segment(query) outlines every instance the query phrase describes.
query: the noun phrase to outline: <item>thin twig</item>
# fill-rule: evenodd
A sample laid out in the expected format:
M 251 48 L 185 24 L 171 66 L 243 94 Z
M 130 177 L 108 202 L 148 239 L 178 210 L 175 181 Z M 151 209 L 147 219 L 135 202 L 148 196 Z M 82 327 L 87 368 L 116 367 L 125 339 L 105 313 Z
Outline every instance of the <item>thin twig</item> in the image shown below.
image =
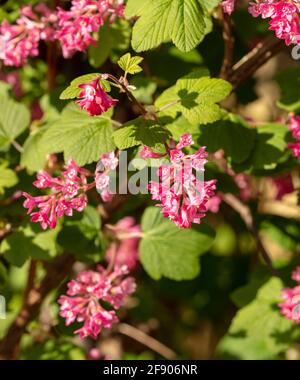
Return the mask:
M 23 148 L 16 140 L 12 140 L 11 143 L 18 152 L 21 153 L 23 152 Z
M 246 225 L 248 229 L 252 234 L 256 241 L 258 250 L 259 250 L 265 262 L 269 267 L 271 271 L 274 276 L 278 276 L 278 272 L 273 266 L 272 261 L 262 242 L 259 232 L 254 222 L 252 214 L 250 208 L 245 204 L 240 201 L 235 195 L 228 193 L 222 195 L 222 199 L 238 213 L 241 217 Z
M 239 61 L 234 65 L 227 79 L 231 83 L 235 89 L 239 87 L 242 84 L 250 77 L 264 64 L 286 47 L 281 40 L 273 37 L 270 37 L 259 43 L 247 54 Z
M 126 323 L 122 323 L 117 326 L 118 331 L 122 334 L 127 336 L 137 341 L 163 357 L 169 360 L 173 360 L 178 356 L 175 352 L 154 338 L 150 336 L 144 332 Z
M 226 80 L 228 78 L 231 71 L 233 62 L 234 40 L 232 33 L 232 24 L 230 15 L 227 14 L 222 11 L 223 27 L 224 50 L 224 58 L 223 62 L 220 77 Z

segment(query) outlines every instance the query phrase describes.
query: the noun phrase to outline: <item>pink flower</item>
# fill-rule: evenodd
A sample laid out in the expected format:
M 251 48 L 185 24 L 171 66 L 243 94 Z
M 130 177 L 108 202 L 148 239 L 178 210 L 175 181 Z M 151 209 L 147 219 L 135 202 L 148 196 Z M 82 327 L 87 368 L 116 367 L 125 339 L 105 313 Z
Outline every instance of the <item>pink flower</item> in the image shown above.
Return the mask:
M 292 274 L 292 279 L 299 283 L 300 286 L 300 267 L 297 267 Z
M 119 17 L 123 17 L 124 7 L 124 1 L 116 0 L 73 0 L 71 8 L 69 11 L 64 10 L 60 8 L 58 10 L 59 27 L 55 34 L 55 38 L 59 41 L 62 47 L 63 55 L 66 58 L 70 58 L 77 51 L 83 52 L 91 45 L 95 44 L 96 40 L 93 34 L 99 30 L 106 20 L 112 22 Z
M 285 40 L 286 45 L 290 45 L 292 43 L 296 44 L 300 42 L 300 31 L 299 2 L 296 0 L 287 1 L 279 0 L 261 0 L 254 3 L 250 3 L 249 9 L 249 13 L 254 17 L 261 16 L 263 19 L 270 18 L 269 25 L 269 29 L 275 31 L 276 36 L 280 39 Z
M 118 165 L 119 161 L 114 152 L 105 153 L 101 156 L 96 168 L 95 177 L 96 184 L 96 188 L 100 195 L 103 201 L 106 202 L 111 201 L 113 197 L 110 187 L 111 180 L 110 173 L 115 170 Z
M 160 158 L 164 156 L 164 154 L 161 154 L 153 152 L 148 146 L 143 146 L 139 154 L 141 158 L 145 158 L 143 159 L 150 158 Z
M 95 184 L 87 184 L 87 176 L 91 174 L 86 170 L 77 166 L 73 160 L 70 160 L 67 165 L 66 165 L 61 177 L 54 178 L 47 173 L 42 171 L 37 174 L 37 180 L 33 182 L 34 186 L 40 189 L 50 189 L 51 193 L 48 195 L 34 197 L 24 192 L 23 195 L 26 199 L 24 202 L 24 207 L 28 209 L 27 213 L 31 215 L 31 221 L 40 223 L 42 228 L 46 230 L 49 226 L 52 230 L 56 227 L 57 219 L 65 215 L 68 216 L 72 216 L 74 210 L 81 212 L 86 207 L 87 201 L 86 191 L 91 188 Z M 39 211 L 32 211 L 37 208 Z
M 113 272 L 109 273 L 102 267 L 98 265 L 98 271 L 88 271 L 79 273 L 76 279 L 69 282 L 68 287 L 67 295 L 62 295 L 57 302 L 61 305 L 60 310 L 60 316 L 66 319 L 66 326 L 70 325 L 76 321 L 83 322 L 83 326 L 74 332 L 79 334 L 82 339 L 90 335 L 95 340 L 103 328 L 111 328 L 113 324 L 118 323 L 118 318 L 115 311 L 124 305 L 126 297 L 130 295 L 135 291 L 136 287 L 135 280 L 131 277 L 126 277 L 128 270 L 126 266 L 116 268 Z M 110 303 L 111 310 L 105 309 L 101 302 Z
M 248 175 L 243 173 L 239 173 L 237 174 L 233 174 L 233 178 L 237 186 L 239 187 L 240 191 L 240 198 L 244 201 L 248 201 L 251 197 L 252 193 L 251 184 L 251 177 Z
M 137 265 L 138 261 L 138 249 L 140 238 L 141 230 L 140 226 L 135 224 L 135 219 L 131 217 L 124 217 L 115 226 L 110 226 L 110 230 L 115 240 L 111 243 L 106 253 L 106 260 L 110 262 L 114 261 L 115 266 L 119 267 L 125 265 L 131 270 L 135 269 Z
M 207 209 L 207 211 L 209 211 L 213 213 L 218 213 L 219 211 L 222 200 L 220 196 L 216 195 L 212 197 L 208 200 L 208 201 L 206 205 Z
M 278 305 L 279 306 L 281 310 L 281 314 L 285 316 L 285 318 L 295 321 L 296 323 L 300 323 L 300 267 L 297 267 L 294 272 L 293 271 L 292 277 L 298 284 L 299 285 L 294 288 L 289 288 L 283 289 L 281 293 L 284 300 L 283 302 Z
M 164 164 L 159 167 L 158 172 L 159 182 L 151 181 L 149 185 L 149 189 L 153 199 L 161 202 L 157 205 L 162 208 L 162 212 L 164 216 L 169 218 L 178 226 L 182 228 L 190 228 L 192 223 L 200 223 L 207 210 L 207 204 L 210 198 L 214 196 L 214 192 L 216 185 L 216 180 L 204 181 L 203 177 L 204 173 L 204 167 L 207 161 L 207 154 L 204 147 L 200 148 L 195 154 L 188 155 L 183 152 L 183 148 L 193 143 L 191 135 L 185 134 L 181 138 L 177 146 L 172 140 L 167 152 L 170 159 L 170 164 Z
M 26 6 L 21 9 L 21 15 L 15 24 L 11 25 L 6 20 L 1 23 L 0 30 L 0 58 L 4 63 L 5 65 L 18 67 L 24 65 L 29 57 L 36 57 L 39 53 L 38 49 L 40 40 L 44 40 L 48 41 L 54 39 L 54 27 L 57 20 L 55 12 L 51 11 L 45 4 L 40 4 L 33 9 L 31 5 Z
M 116 104 L 117 100 L 113 99 L 104 91 L 99 82 L 99 78 L 98 78 L 87 84 L 81 84 L 78 86 L 84 90 L 79 94 L 79 100 L 75 103 L 79 104 L 80 108 L 85 110 L 92 116 L 100 115 Z
M 221 3 L 222 9 L 223 7 L 223 12 L 229 15 L 231 15 L 234 10 L 235 6 L 235 1 L 237 0 L 225 0 Z
M 300 116 L 297 116 L 291 115 L 288 120 L 288 127 L 296 141 L 295 143 L 290 143 L 288 144 L 288 148 L 292 151 L 292 155 L 295 157 L 300 158 Z

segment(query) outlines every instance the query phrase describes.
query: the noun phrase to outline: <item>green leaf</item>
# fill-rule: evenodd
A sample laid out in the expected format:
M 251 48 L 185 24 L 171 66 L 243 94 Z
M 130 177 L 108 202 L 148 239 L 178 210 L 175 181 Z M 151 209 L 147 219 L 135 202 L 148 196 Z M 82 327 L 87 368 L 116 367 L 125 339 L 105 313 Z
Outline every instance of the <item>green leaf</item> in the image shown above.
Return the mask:
M 41 143 L 45 145 L 45 149 L 50 153 L 64 152 L 64 157 L 66 161 L 72 157 L 78 165 L 82 166 L 99 160 L 101 154 L 106 153 L 115 149 L 115 145 L 113 141 L 112 134 L 113 130 L 111 124 L 110 118 L 106 115 L 91 117 L 86 112 L 81 110 L 74 103 L 64 109 L 59 120 L 56 122 L 47 130 L 42 138 Z
M 59 244 L 66 250 L 73 253 L 78 260 L 89 263 L 97 263 L 102 259 L 104 247 L 103 236 L 101 230 L 101 222 L 98 212 L 91 206 L 87 206 L 82 215 L 80 215 L 78 220 L 68 220 L 58 237 Z M 77 239 L 73 239 L 75 235 Z
M 230 84 L 224 80 L 206 77 L 202 75 L 203 73 L 196 72 L 178 80 L 176 86 L 177 93 L 180 99 L 181 109 L 182 114 L 193 124 L 202 123 L 202 124 L 211 123 L 218 120 L 224 115 L 224 111 L 219 106 L 215 104 L 228 96 L 232 88 Z
M 98 36 L 97 44 L 89 47 L 88 53 L 89 57 L 89 61 L 92 66 L 97 68 L 103 65 L 108 58 L 113 59 L 116 54 L 123 51 L 128 49 L 130 42 L 130 24 L 125 20 L 120 19 L 112 24 L 107 23 L 100 28 Z
M 178 80 L 175 86 L 168 89 L 158 98 L 155 104 L 157 108 L 161 108 L 169 104 L 175 104 L 163 111 L 164 115 L 174 116 L 178 111 L 182 113 L 187 120 L 192 124 L 205 124 L 214 122 L 222 118 L 225 113 L 216 103 L 227 97 L 231 91 L 232 87 L 229 83 L 221 79 L 209 78 L 207 69 L 203 69 L 194 72 Z
M 0 253 L 4 255 L 7 260 L 13 265 L 19 267 L 23 266 L 26 261 L 30 258 L 30 256 L 33 252 L 40 251 L 39 253 L 43 253 L 41 249 L 35 245 L 29 237 L 25 236 L 24 232 L 20 231 L 17 231 L 3 240 L 0 247 Z
M 257 132 L 255 144 L 254 148 L 247 162 L 249 166 L 255 169 L 262 169 L 267 170 L 274 169 L 277 165 L 283 158 L 284 155 L 287 151 L 287 138 L 288 130 L 286 126 L 281 124 L 273 124 L 268 124 L 257 127 Z
M 167 41 L 172 40 L 177 47 L 184 52 L 188 52 L 197 46 L 205 34 L 206 22 L 208 15 L 202 1 L 198 0 L 148 0 L 143 2 L 136 10 L 135 14 L 140 16 L 133 29 L 132 42 L 133 49 L 138 52 L 148 50 L 154 48 Z M 133 3 L 127 5 L 127 15 L 133 16 Z
M 143 69 L 139 65 L 143 60 L 143 58 L 138 56 L 131 57 L 131 53 L 127 53 L 118 60 L 118 64 L 120 67 L 125 73 L 134 74 L 141 72 Z
M 279 73 L 276 78 L 281 90 L 281 97 L 277 104 L 281 108 L 288 111 L 293 112 L 300 112 L 300 98 L 299 94 L 300 78 L 300 68 L 290 68 Z
M 8 276 L 6 267 L 0 262 L 0 289 L 4 287 L 6 284 L 8 280 Z
M 134 77 L 129 83 L 137 88 L 133 92 L 133 94 L 138 101 L 144 104 L 152 105 L 153 103 L 153 96 L 157 88 L 157 85 L 154 80 L 148 79 L 150 78 L 138 77 Z
M 202 6 L 198 0 L 178 0 L 172 2 L 173 6 L 172 11 L 175 11 L 173 23 L 173 30 L 171 36 L 172 40 L 178 49 L 182 51 L 186 52 L 190 51 L 197 46 L 203 37 L 205 30 L 204 11 Z
M 22 104 L 16 102 L 5 97 L 0 97 L 0 146 L 8 144 L 21 134 L 28 126 L 30 122 L 30 114 L 27 108 Z
M 14 186 L 18 183 L 18 178 L 15 172 L 15 171 L 12 170 L 6 167 L 6 164 L 4 164 L 0 166 L 0 194 L 3 194 L 5 188 L 10 188 Z
M 159 143 L 163 143 L 171 136 L 168 130 L 162 126 L 157 124 L 157 121 L 149 120 L 144 119 L 143 117 L 139 117 L 139 118 L 132 120 L 127 123 L 123 125 L 123 127 L 115 131 L 113 135 L 116 146 L 121 150 L 140 145 L 146 145 L 152 147 Z
M 86 356 L 83 350 L 79 347 L 70 342 L 64 341 L 62 337 L 59 341 L 51 340 L 47 340 L 43 343 L 38 343 L 34 342 L 26 347 L 22 349 L 21 359 L 26 360 L 85 360 Z
M 84 84 L 92 82 L 92 81 L 98 77 L 100 78 L 100 74 L 98 73 L 93 73 L 89 74 L 83 75 L 82 76 L 75 78 L 67 88 L 61 93 L 60 98 L 61 99 L 63 100 L 72 99 L 79 97 L 80 93 L 83 90 L 78 87 L 80 84 Z
M 233 120 L 220 120 L 214 123 L 200 127 L 200 133 L 199 142 L 202 146 L 206 146 L 209 152 L 215 152 L 218 150 L 223 149 L 227 157 L 231 158 L 235 162 L 240 163 L 245 161 L 249 156 L 254 146 L 256 131 L 252 129 L 241 119 L 237 119 Z
M 222 0 L 202 0 L 203 5 L 207 8 L 205 9 L 211 10 L 217 6 Z
M 160 116 L 169 116 L 173 118 L 175 118 L 176 117 L 178 112 L 181 112 L 180 100 L 177 94 L 176 87 L 177 86 L 172 86 L 166 90 L 156 99 L 155 104 L 155 105 L 158 110 L 162 108 L 167 105 L 171 105 L 173 106 L 169 107 L 162 111 L 160 111 Z
M 38 225 L 28 225 L 25 227 L 21 227 L 20 229 L 4 239 L 0 247 L 0 253 L 3 254 L 8 261 L 15 266 L 20 267 L 30 258 L 41 260 L 48 260 L 56 256 L 58 252 L 58 247 L 56 241 L 57 236 L 61 228 L 59 224 L 55 230 L 42 231 Z
M 21 165 L 25 167 L 29 170 L 35 172 L 41 170 L 45 166 L 47 152 L 43 144 L 40 143 L 47 129 L 43 127 L 32 133 L 29 136 L 26 140 L 23 146 L 23 151 L 21 154 Z
M 125 11 L 125 15 L 127 18 L 131 18 L 135 16 L 140 16 L 142 13 L 143 8 L 148 4 L 148 0 L 128 0 L 126 6 Z
M 0 81 L 0 96 L 3 97 L 8 97 L 9 95 L 9 93 L 11 89 L 11 85 L 3 81 Z
M 278 305 L 282 300 L 280 293 L 284 286 L 281 280 L 273 277 L 268 281 L 258 290 L 255 298 L 243 308 L 239 310 L 232 322 L 228 334 L 220 345 L 219 350 L 224 352 L 232 350 L 232 355 L 241 359 L 274 359 L 279 354 L 289 348 L 290 344 L 300 336 L 300 330 L 292 321 L 288 320 L 281 315 Z M 237 349 L 239 347 L 244 347 L 239 353 Z
M 180 229 L 170 221 L 162 216 L 159 209 L 155 207 L 148 207 L 143 215 L 142 224 L 143 237 L 140 243 L 139 249 L 141 262 L 144 268 L 153 279 L 158 280 L 163 276 L 177 281 L 193 279 L 199 274 L 200 269 L 199 256 L 208 250 L 213 243 L 214 233 L 211 228 L 205 225 L 201 225 L 191 229 Z

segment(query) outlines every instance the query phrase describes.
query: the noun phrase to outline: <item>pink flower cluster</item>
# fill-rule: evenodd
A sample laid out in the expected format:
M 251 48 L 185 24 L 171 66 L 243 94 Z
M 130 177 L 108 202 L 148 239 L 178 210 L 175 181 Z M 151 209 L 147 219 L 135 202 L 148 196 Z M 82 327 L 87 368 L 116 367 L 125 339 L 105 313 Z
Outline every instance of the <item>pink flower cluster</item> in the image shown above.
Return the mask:
M 84 84 L 80 84 L 79 86 L 82 90 L 79 96 L 80 99 L 76 102 L 80 107 L 82 109 L 87 111 L 91 116 L 95 116 L 100 115 L 105 112 L 112 107 L 117 103 L 117 99 L 112 99 L 104 90 L 101 85 L 99 81 L 100 78 L 95 78 L 92 82 Z
M 116 17 L 122 17 L 123 15 L 124 7 L 123 0 L 73 0 L 71 9 L 68 11 L 59 8 L 57 13 L 58 19 L 58 29 L 55 34 L 55 38 L 59 40 L 61 44 L 63 55 L 65 58 L 69 58 L 77 51 L 84 51 L 91 45 L 96 43 L 93 33 L 97 32 L 107 19 L 112 23 Z
M 119 267 L 125 265 L 131 270 L 135 269 L 137 265 L 138 261 L 138 248 L 141 235 L 141 230 L 140 226 L 135 224 L 135 218 L 127 216 L 120 220 L 117 224 L 113 226 L 109 226 L 109 229 L 112 234 L 114 238 L 108 249 L 106 253 L 106 259 L 109 263 L 113 262 L 116 267 Z
M 30 5 L 22 8 L 20 17 L 15 24 L 10 24 L 4 20 L 0 27 L 0 59 L 8 66 L 21 66 L 26 63 L 28 58 L 37 56 L 39 53 L 38 49 L 40 40 L 49 41 L 56 40 L 60 43 L 64 57 L 69 58 L 77 51 L 85 51 L 88 47 L 96 42 L 94 35 L 105 21 L 114 22 L 116 18 L 123 17 L 124 9 L 124 0 L 72 0 L 72 5 L 69 11 L 60 8 L 52 11 L 45 4 L 41 3 L 34 8 Z
M 177 146 L 172 140 L 167 148 L 167 154 L 170 160 L 170 164 L 163 164 L 159 167 L 158 172 L 159 182 L 151 181 L 149 185 L 149 189 L 153 199 L 161 202 L 157 205 L 162 207 L 162 212 L 164 216 L 169 218 L 178 226 L 182 228 L 190 228 L 192 223 L 200 223 L 207 210 L 207 204 L 210 198 L 214 196 L 214 191 L 216 187 L 216 180 L 204 181 L 204 167 L 207 162 L 207 154 L 205 151 L 205 147 L 201 147 L 196 153 L 188 155 L 184 153 L 183 149 L 193 144 L 192 136 L 189 134 L 183 134 Z M 151 156 L 151 150 L 147 147 L 142 150 L 141 155 L 143 158 Z M 157 157 L 157 153 L 153 153 L 152 157 Z
M 279 304 L 279 306 L 281 310 L 281 314 L 285 316 L 286 319 L 292 320 L 298 323 L 300 323 L 300 267 L 299 267 L 293 272 L 292 277 L 292 279 L 296 281 L 298 284 L 296 287 L 292 288 L 287 288 L 282 290 L 282 296 L 284 300 L 283 302 Z
M 116 169 L 118 165 L 119 161 L 118 157 L 116 156 L 114 151 L 108 153 L 102 154 L 96 168 L 95 175 L 96 188 L 104 202 L 108 202 L 112 200 L 113 196 L 111 191 L 110 186 L 111 181 L 110 172 Z
M 236 0 L 225 0 L 221 3 L 222 9 L 223 7 L 223 12 L 229 15 L 231 15 L 234 10 L 235 6 L 235 4 Z
M 260 0 L 254 3 L 250 3 L 249 12 L 252 16 L 256 17 L 261 16 L 263 19 L 270 18 L 269 25 L 269 29 L 275 31 L 277 38 L 284 40 L 287 45 L 300 43 L 300 18 L 299 13 L 300 9 L 300 5 L 298 0 Z
M 290 131 L 291 131 L 293 136 L 297 142 L 295 143 L 290 143 L 288 144 L 288 148 L 292 150 L 292 153 L 294 157 L 300 158 L 300 116 L 295 116 L 293 115 L 289 117 L 288 122 L 288 127 Z
M 51 11 L 45 4 L 39 4 L 33 9 L 31 5 L 26 6 L 21 9 L 21 16 L 14 25 L 9 24 L 6 20 L 1 23 L 0 30 L 0 59 L 8 66 L 21 66 L 26 63 L 28 57 L 33 57 L 39 54 L 38 48 L 40 40 L 52 40 L 54 37 L 54 24 L 56 23 L 57 19 L 56 13 Z
M 39 222 L 42 228 L 46 230 L 49 226 L 52 230 L 56 227 L 57 219 L 64 216 L 73 216 L 73 210 L 80 212 L 87 206 L 87 197 L 85 192 L 96 185 L 94 183 L 88 184 L 87 181 L 87 177 L 91 174 L 86 170 L 81 168 L 71 159 L 66 166 L 61 177 L 54 178 L 46 172 L 42 171 L 37 174 L 37 180 L 32 184 L 39 189 L 50 189 L 51 191 L 49 195 L 45 195 L 34 197 L 24 191 L 23 196 L 26 198 L 23 205 L 28 209 L 28 214 L 31 214 L 31 222 Z M 37 207 L 38 211 L 34 211 Z
M 98 265 L 98 271 L 87 271 L 79 273 L 76 279 L 69 282 L 68 287 L 67 295 L 62 295 L 57 302 L 61 305 L 60 310 L 60 315 L 64 318 L 67 326 L 75 322 L 84 322 L 83 326 L 74 332 L 79 334 L 82 339 L 90 335 L 95 340 L 103 328 L 111 328 L 113 324 L 118 323 L 118 318 L 115 311 L 124 305 L 126 297 L 134 292 L 136 288 L 135 280 L 131 277 L 126 277 L 129 269 L 125 266 L 115 268 L 113 272 L 109 273 L 102 267 Z M 109 303 L 113 310 L 109 310 L 102 305 L 101 302 Z

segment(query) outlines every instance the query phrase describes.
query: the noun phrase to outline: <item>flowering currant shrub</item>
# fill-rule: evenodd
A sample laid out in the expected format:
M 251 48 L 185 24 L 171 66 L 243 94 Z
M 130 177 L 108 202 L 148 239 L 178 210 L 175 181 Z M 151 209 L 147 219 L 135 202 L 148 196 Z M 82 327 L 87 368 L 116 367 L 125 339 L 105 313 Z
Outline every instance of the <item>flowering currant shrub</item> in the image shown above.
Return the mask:
M 295 53 L 300 47 L 300 5 L 298 0 L 121 0 L 15 1 L 7 0 L 0 10 L 0 295 L 6 306 L 0 305 L 0 359 L 206 359 L 300 359 L 300 196 L 300 66 Z

